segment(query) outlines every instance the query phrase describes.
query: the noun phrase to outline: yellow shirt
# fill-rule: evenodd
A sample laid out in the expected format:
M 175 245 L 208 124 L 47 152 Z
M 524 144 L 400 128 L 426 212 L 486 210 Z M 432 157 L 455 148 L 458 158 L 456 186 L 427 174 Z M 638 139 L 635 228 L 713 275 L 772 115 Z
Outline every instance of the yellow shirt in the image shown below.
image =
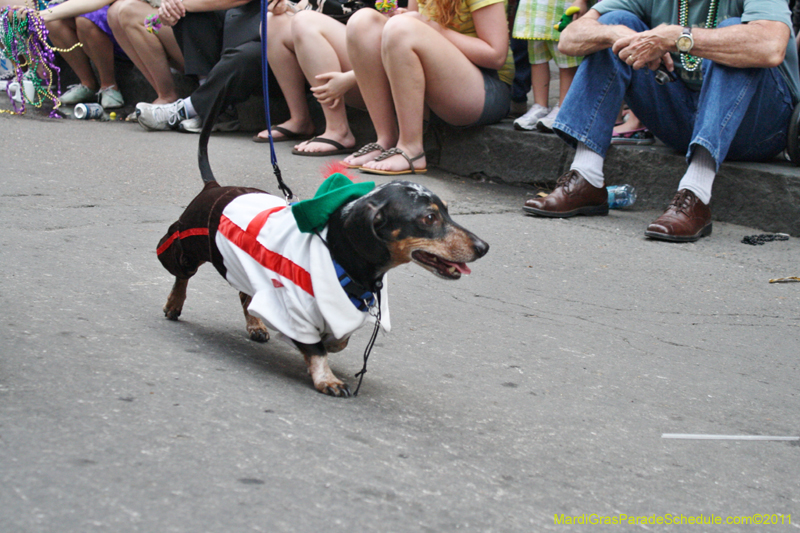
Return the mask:
M 497 3 L 502 2 L 507 6 L 506 0 L 460 0 L 458 14 L 449 28 L 462 34 L 477 38 L 477 34 L 471 12 Z M 511 85 L 514 77 L 514 64 L 513 55 L 509 47 L 505 63 L 498 71 L 498 75 L 501 81 Z M 419 12 L 433 20 L 437 20 L 435 13 L 435 8 L 432 4 L 432 2 L 418 1 Z

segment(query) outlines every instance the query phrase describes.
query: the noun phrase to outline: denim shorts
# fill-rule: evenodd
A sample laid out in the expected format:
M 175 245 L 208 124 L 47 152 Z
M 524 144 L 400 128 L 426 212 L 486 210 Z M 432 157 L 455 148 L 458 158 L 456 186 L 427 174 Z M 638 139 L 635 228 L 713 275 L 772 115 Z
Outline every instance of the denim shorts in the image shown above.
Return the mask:
M 434 124 L 447 124 L 452 127 L 461 129 L 476 126 L 494 124 L 499 122 L 507 116 L 510 110 L 511 94 L 511 86 L 499 79 L 498 72 L 495 70 L 479 67 L 483 76 L 485 92 L 485 98 L 483 110 L 481 116 L 473 123 L 461 126 L 456 126 L 450 125 L 432 112 L 430 114 L 430 122 Z

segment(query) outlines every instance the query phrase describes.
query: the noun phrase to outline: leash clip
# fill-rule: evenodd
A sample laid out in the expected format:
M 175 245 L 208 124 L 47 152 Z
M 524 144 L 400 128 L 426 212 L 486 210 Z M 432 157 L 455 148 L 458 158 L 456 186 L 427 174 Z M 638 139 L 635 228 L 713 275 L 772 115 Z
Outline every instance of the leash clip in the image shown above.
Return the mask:
M 278 182 L 278 186 L 285 198 L 287 205 L 291 205 L 292 201 L 297 201 L 297 197 L 293 194 L 291 190 L 285 183 L 282 178 L 280 169 L 276 161 L 273 164 L 273 170 L 276 178 Z

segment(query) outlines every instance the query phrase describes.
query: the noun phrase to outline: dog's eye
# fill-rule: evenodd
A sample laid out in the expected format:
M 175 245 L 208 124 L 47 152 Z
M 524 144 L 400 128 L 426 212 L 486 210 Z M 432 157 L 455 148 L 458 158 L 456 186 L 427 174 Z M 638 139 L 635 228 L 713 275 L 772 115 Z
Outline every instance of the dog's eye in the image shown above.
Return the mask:
M 427 215 L 422 219 L 422 223 L 427 226 L 431 226 L 437 222 L 438 218 L 436 214 L 431 213 Z

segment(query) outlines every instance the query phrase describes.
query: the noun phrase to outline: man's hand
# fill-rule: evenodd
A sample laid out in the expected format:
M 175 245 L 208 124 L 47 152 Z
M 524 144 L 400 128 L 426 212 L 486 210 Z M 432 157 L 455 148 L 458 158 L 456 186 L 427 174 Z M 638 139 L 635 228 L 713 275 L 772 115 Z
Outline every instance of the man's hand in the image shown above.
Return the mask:
M 635 70 L 646 67 L 652 70 L 657 69 L 674 44 L 681 31 L 680 26 L 662 24 L 651 30 L 646 31 L 622 37 L 615 42 L 611 50 Z
M 635 31 L 623 25 L 605 25 L 598 22 L 600 15 L 598 11 L 590 9 L 587 13 L 571 23 L 561 33 L 558 45 L 559 51 L 570 56 L 585 56 L 598 51 L 612 47 L 617 41 L 626 36 L 635 35 Z
M 160 22 L 168 26 L 174 26 L 179 20 L 185 16 L 186 12 L 182 0 L 162 0 L 162 2 L 158 12 L 159 16 Z

